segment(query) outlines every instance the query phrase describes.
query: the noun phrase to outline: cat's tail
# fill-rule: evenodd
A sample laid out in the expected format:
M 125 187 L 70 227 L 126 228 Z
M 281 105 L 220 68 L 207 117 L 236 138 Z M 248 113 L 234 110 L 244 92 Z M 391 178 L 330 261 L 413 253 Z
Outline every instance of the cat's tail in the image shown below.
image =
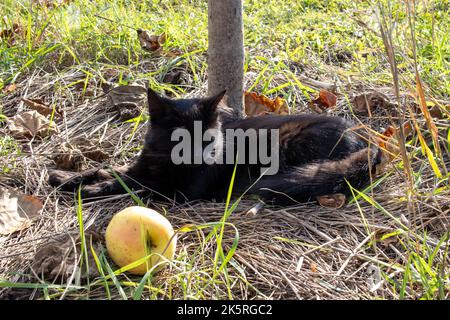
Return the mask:
M 350 196 L 351 192 L 348 184 L 359 190 L 367 186 L 370 182 L 370 175 L 375 172 L 375 166 L 380 163 L 382 154 L 380 149 L 373 147 L 371 148 L 366 148 L 354 153 L 343 159 L 339 160 L 326 160 L 305 165 L 288 168 L 277 174 L 263 177 L 251 188 L 250 193 L 258 194 L 266 201 L 276 204 L 293 204 L 297 202 L 315 201 L 318 196 L 335 194 L 340 193 Z

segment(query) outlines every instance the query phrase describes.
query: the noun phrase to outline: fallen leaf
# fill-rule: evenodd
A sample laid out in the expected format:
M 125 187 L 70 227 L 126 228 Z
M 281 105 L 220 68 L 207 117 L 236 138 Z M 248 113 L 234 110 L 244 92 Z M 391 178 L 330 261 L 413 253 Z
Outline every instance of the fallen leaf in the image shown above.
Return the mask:
M 3 39 L 7 41 L 8 46 L 12 46 L 14 44 L 17 37 L 23 35 L 23 29 L 19 24 L 15 23 L 13 23 L 12 28 L 9 29 L 5 29 L 0 32 L 0 39 Z
M 87 164 L 86 158 L 98 162 L 102 162 L 108 159 L 109 155 L 105 152 L 101 150 L 99 145 L 95 145 L 89 140 L 82 138 L 80 138 L 70 143 L 63 143 L 60 148 L 58 154 L 53 157 L 53 161 L 54 160 L 58 169 L 68 170 L 77 172 L 82 171 Z
M 331 92 L 327 91 L 328 90 L 321 89 L 319 93 L 318 97 L 310 102 L 310 108 L 319 113 L 323 112 L 327 109 L 335 107 L 337 102 L 337 96 Z M 316 109 L 318 108 L 319 110 Z
M 156 51 L 161 48 L 161 46 L 166 40 L 166 34 L 164 33 L 158 36 L 156 35 L 151 35 L 148 31 L 140 29 L 138 29 L 137 32 L 139 41 L 142 48 L 142 49 L 153 52 Z
M 270 99 L 264 95 L 259 95 L 253 92 L 245 92 L 244 96 L 245 104 L 245 112 L 247 116 L 255 116 L 260 115 L 271 114 L 269 113 L 280 115 L 289 114 L 289 109 L 286 101 L 278 96 L 274 99 Z
M 29 138 L 36 137 L 40 137 L 42 138 L 50 135 L 54 133 L 59 133 L 58 129 L 54 122 L 50 122 L 46 117 L 34 110 L 32 111 L 27 111 L 6 120 L 7 126 L 12 136 L 17 137 L 24 137 Z
M 192 84 L 192 79 L 189 73 L 182 69 L 174 69 L 167 72 L 164 76 L 163 81 L 164 83 L 168 83 L 174 85 L 178 85 L 182 84 L 184 85 L 188 84 Z
M 10 84 L 9 84 L 3 88 L 2 92 L 5 94 L 7 94 L 13 92 L 17 89 L 17 85 L 14 83 Z
M 91 148 L 93 149 L 89 150 L 82 151 L 84 156 L 89 159 L 98 162 L 102 162 L 108 159 L 109 157 L 109 155 L 101 150 L 97 148 Z
M 323 207 L 334 208 L 340 208 L 345 205 L 346 201 L 346 197 L 345 195 L 340 193 L 335 194 L 319 196 L 317 198 L 318 203 Z
M 103 249 L 101 242 L 103 238 L 100 233 L 94 230 L 85 230 L 85 236 L 86 244 L 88 248 L 87 253 L 89 269 L 86 269 L 86 263 L 82 263 L 82 269 L 80 269 L 80 264 L 78 260 L 82 251 L 81 244 L 81 237 L 76 233 L 65 235 L 40 247 L 36 253 L 31 268 L 34 272 L 48 281 L 53 281 L 59 279 L 64 281 L 71 277 L 73 273 L 78 274 L 81 279 L 90 279 L 100 276 L 99 272 L 97 268 L 96 262 L 91 250 L 91 245 L 98 256 Z
M 438 105 L 437 105 L 430 107 L 430 113 L 431 117 L 438 119 L 443 119 L 444 115 L 444 114 Z M 447 106 L 446 109 L 449 110 L 450 110 L 450 106 Z
M 51 9 L 54 8 L 69 4 L 72 1 L 70 0 L 33 0 L 34 3 L 40 5 L 40 6 L 44 6 Z
M 398 138 L 399 128 L 394 127 L 390 126 L 381 134 L 379 141 L 379 145 L 382 150 L 388 155 L 388 159 L 392 160 L 393 158 L 397 157 L 400 151 L 398 144 Z M 412 134 L 413 129 L 412 124 L 408 121 L 403 124 L 403 131 L 406 139 L 411 132 Z
M 144 106 L 147 100 L 147 91 L 145 87 L 137 85 L 126 85 L 114 88 L 109 91 L 108 96 L 111 100 L 113 106 L 118 112 L 120 119 L 124 121 L 138 117 L 141 113 Z
M 389 126 L 380 136 L 378 139 L 378 144 L 381 150 L 381 154 L 379 163 L 375 167 L 375 171 L 373 172 L 375 175 L 379 175 L 386 171 L 386 166 L 399 156 L 400 152 L 400 148 L 398 142 L 398 133 L 399 129 L 392 126 Z M 408 121 L 403 124 L 403 131 L 406 139 L 413 131 L 413 128 L 410 122 Z
M 165 56 L 168 57 L 177 57 L 182 55 L 185 53 L 181 50 L 176 48 L 174 49 L 173 49 L 165 53 Z
M 434 103 L 433 101 L 426 101 L 426 105 L 430 115 L 433 118 L 439 119 L 443 119 L 445 114 L 446 114 L 445 110 L 447 110 L 447 115 L 449 110 L 450 112 L 450 106 L 446 106 L 442 104 L 438 103 Z M 411 104 L 417 113 L 419 110 L 421 113 L 421 107 L 415 102 Z
M 126 121 L 138 117 L 141 113 L 141 108 L 137 105 L 133 103 L 121 103 L 116 105 L 118 109 L 119 113 L 119 117 L 122 121 Z
M 402 233 L 404 232 L 400 229 L 393 232 L 388 233 L 384 232 L 384 233 L 377 234 L 377 238 L 378 242 L 386 248 L 390 246 L 389 245 L 398 243 L 399 241 L 398 235 L 404 234 Z
M 387 96 L 379 92 L 375 91 L 367 91 L 369 92 L 364 92 L 353 97 L 352 101 L 353 109 L 356 113 L 363 115 L 371 115 L 372 112 L 378 108 L 386 109 L 386 108 L 394 106 L 394 104 L 390 102 Z
M 30 109 L 35 110 L 41 114 L 45 116 L 51 115 L 53 112 L 53 108 L 45 104 L 44 103 L 42 99 L 31 99 L 23 98 L 22 100 L 26 106 L 28 106 Z M 62 114 L 61 110 L 59 108 L 55 108 L 55 114 L 59 116 L 63 115 Z
M 86 162 L 83 156 L 81 151 L 73 148 L 64 144 L 59 148 L 59 151 L 53 158 L 56 164 L 56 168 L 64 170 L 76 171 L 77 172 L 82 171 L 84 167 Z
M 22 194 L 19 192 L 0 187 L 0 235 L 6 235 L 28 228 L 32 223 L 32 219 L 38 215 L 43 207 L 42 202 L 34 196 Z
M 43 204 L 41 200 L 34 196 L 17 193 L 13 193 L 14 196 L 15 194 L 18 198 L 18 209 L 19 215 L 23 217 L 28 217 L 26 218 L 31 219 L 34 217 L 39 215 L 43 207 Z

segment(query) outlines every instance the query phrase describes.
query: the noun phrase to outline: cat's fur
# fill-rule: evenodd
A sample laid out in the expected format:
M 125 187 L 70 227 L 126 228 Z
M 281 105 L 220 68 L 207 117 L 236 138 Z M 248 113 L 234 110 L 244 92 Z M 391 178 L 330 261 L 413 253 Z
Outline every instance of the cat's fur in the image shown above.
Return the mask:
M 308 114 L 303 115 L 250 117 L 242 119 L 235 117 L 223 101 L 224 92 L 216 96 L 207 98 L 174 100 L 159 96 L 150 89 L 148 95 L 150 123 L 144 142 L 143 151 L 131 165 L 115 170 L 130 189 L 145 189 L 150 191 L 153 197 L 160 196 L 181 201 L 200 199 L 212 199 L 221 200 L 225 198 L 234 168 L 234 164 L 186 164 L 174 165 L 171 160 L 171 149 L 179 142 L 171 141 L 171 133 L 178 128 L 185 128 L 192 132 L 194 121 L 202 121 L 204 131 L 213 127 L 221 130 L 230 129 L 279 129 L 279 172 L 274 175 L 260 177 L 261 164 L 238 164 L 234 186 L 234 190 L 238 195 L 248 189 L 248 193 L 258 195 L 266 201 L 281 204 L 287 204 L 312 200 L 319 196 L 339 193 L 351 195 L 348 183 L 358 189 L 367 185 L 374 167 L 380 162 L 380 151 L 374 146 L 369 146 L 360 133 L 355 131 L 352 123 L 341 118 Z M 59 186 L 64 190 L 74 191 L 81 182 L 83 197 L 95 197 L 126 192 L 123 187 L 109 172 L 102 169 L 92 169 L 81 173 L 75 173 L 57 170 L 51 171 L 49 181 L 52 186 Z M 226 152 L 226 148 L 222 145 L 222 152 Z

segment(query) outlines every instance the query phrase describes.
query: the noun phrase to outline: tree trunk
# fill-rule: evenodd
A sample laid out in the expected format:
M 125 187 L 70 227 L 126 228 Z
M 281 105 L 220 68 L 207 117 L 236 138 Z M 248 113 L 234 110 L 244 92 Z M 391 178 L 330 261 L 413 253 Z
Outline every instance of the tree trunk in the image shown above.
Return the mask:
M 217 94 L 226 89 L 228 105 L 234 109 L 236 114 L 243 116 L 243 77 L 244 61 L 242 0 L 208 0 L 208 93 L 210 95 Z

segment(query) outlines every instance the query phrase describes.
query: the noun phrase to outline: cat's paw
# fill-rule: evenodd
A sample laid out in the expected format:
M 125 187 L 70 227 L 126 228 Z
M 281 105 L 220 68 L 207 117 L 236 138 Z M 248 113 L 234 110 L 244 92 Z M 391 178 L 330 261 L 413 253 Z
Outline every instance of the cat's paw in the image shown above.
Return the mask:
M 81 190 L 81 194 L 82 198 L 93 198 L 111 195 L 116 193 L 118 193 L 113 190 L 116 184 L 116 182 L 112 180 L 108 180 L 108 181 L 99 182 L 91 185 L 84 185 Z
M 70 181 L 72 186 L 76 184 L 77 183 L 73 183 L 73 182 L 76 177 L 78 173 L 74 172 L 58 170 L 49 170 L 48 175 L 49 173 L 49 177 L 48 181 L 51 186 L 55 187 L 59 187 L 66 186 Z
M 93 184 L 103 180 L 111 179 L 111 175 L 105 170 L 95 168 L 80 172 L 74 172 L 58 170 L 49 170 L 49 184 L 54 187 L 59 187 L 65 191 L 72 191 L 77 188 L 81 184 Z

